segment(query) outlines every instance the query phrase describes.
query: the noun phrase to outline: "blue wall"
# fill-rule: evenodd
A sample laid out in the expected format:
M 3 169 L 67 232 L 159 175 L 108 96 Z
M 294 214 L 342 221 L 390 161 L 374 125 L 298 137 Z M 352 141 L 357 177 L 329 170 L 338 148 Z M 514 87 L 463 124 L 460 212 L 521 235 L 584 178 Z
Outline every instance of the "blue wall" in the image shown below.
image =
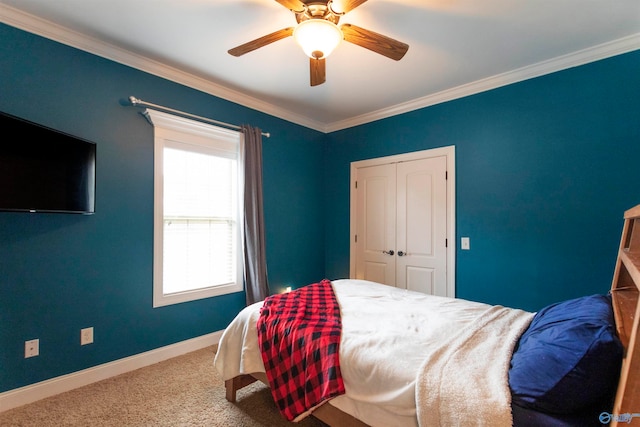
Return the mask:
M 141 109 L 122 105 L 130 95 L 155 103 L 236 124 L 249 123 L 271 133 L 272 137 L 264 140 L 264 177 L 268 270 L 273 291 L 323 279 L 324 251 L 322 208 L 322 134 L 45 39 L 0 24 L 0 110 L 97 143 L 97 202 L 95 215 L 0 213 L 0 392 L 5 391 L 223 329 L 244 305 L 244 293 L 152 309 L 153 128 L 140 113 Z M 24 340 L 40 338 L 40 357 L 24 359 Z M 80 328 L 95 327 L 95 344 L 79 346 Z M 3 135 L 1 143 L 9 143 L 15 136 Z
M 450 145 L 456 145 L 457 236 L 471 236 L 471 251 L 457 251 L 457 296 L 535 310 L 548 303 L 609 288 L 623 211 L 640 202 L 640 176 L 637 165 L 640 154 L 640 52 L 631 53 L 365 125 L 325 135 L 136 70 L 0 24 L 0 110 L 98 143 L 97 210 L 94 216 L 0 213 L 0 392 L 5 391 L 222 329 L 244 305 L 244 293 L 152 309 L 152 253 L 153 129 L 135 108 L 123 105 L 130 94 L 155 103 L 236 124 L 249 123 L 273 134 L 264 144 L 264 175 L 268 270 L 273 292 L 327 278 L 347 277 L 349 270 L 349 167 L 350 161 Z M 40 338 L 41 356 L 24 360 L 24 340 Z M 95 344 L 79 346 L 79 329 L 94 326 Z
M 640 50 L 372 123 L 329 134 L 325 150 L 327 158 L 325 204 L 331 207 L 325 226 L 327 231 L 326 275 L 331 279 L 349 274 L 349 165 L 352 161 L 450 145 L 456 146 L 456 207 L 457 243 L 461 236 L 470 236 L 471 250 L 462 252 L 457 244 L 457 297 L 522 308 L 534 311 L 549 303 L 592 293 L 606 293 L 610 287 L 624 211 L 640 202 Z

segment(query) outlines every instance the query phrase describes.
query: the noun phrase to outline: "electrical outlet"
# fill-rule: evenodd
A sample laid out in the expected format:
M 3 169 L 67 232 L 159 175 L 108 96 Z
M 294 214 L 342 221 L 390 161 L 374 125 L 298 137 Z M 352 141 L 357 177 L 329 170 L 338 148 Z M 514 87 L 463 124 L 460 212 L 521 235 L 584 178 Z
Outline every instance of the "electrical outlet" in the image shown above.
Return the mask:
M 93 343 L 94 339 L 94 331 L 93 327 L 91 327 L 87 328 L 81 329 L 81 345 L 85 345 Z
M 35 339 L 31 340 L 25 341 L 25 358 L 29 358 L 31 357 L 38 356 L 39 354 L 39 339 Z

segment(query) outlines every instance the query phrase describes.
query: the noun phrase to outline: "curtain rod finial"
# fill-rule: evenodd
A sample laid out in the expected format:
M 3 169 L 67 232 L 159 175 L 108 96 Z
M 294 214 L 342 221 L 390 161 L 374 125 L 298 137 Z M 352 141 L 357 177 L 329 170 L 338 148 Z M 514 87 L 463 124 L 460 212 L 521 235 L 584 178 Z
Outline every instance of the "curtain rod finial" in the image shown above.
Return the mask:
M 131 97 L 130 95 L 129 100 L 131 103 L 131 104 L 135 106 L 135 105 L 139 103 L 139 101 L 136 97 L 132 96 Z

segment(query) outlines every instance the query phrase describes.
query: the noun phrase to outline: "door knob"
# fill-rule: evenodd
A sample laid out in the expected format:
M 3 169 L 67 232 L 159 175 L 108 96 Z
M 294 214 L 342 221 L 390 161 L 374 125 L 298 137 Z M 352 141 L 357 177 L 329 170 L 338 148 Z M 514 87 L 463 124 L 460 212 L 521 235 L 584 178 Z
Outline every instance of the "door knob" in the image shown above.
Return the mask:
M 398 251 L 398 256 L 401 256 L 399 257 L 406 255 L 406 253 L 402 251 Z
M 394 255 L 395 251 L 394 253 L 394 250 L 384 251 L 383 249 L 383 253 L 386 254 L 390 255 Z

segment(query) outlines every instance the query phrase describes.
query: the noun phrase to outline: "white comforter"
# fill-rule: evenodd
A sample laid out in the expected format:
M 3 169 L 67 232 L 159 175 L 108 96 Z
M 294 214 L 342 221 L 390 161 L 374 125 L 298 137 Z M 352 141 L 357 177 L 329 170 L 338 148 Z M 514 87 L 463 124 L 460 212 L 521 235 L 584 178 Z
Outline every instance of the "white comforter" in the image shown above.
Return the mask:
M 478 397 L 486 398 L 486 393 L 491 393 L 490 412 L 482 415 L 493 421 L 504 420 L 505 425 L 510 419 L 510 395 L 507 382 L 508 366 L 514 344 L 529 323 L 533 314 L 518 310 L 463 300 L 426 295 L 362 280 L 346 279 L 331 281 L 340 306 L 343 327 L 340 351 L 340 361 L 346 394 L 331 400 L 331 404 L 372 426 L 408 426 L 455 425 L 455 419 L 459 419 L 458 425 L 476 424 L 477 401 L 467 406 L 463 400 L 473 398 L 475 388 L 479 392 Z M 243 374 L 265 372 L 258 346 L 256 324 L 262 302 L 246 307 L 223 333 L 214 363 L 224 380 Z M 464 351 L 482 335 L 482 350 L 475 350 L 473 369 L 459 369 L 466 377 L 454 381 L 465 383 L 466 389 L 458 396 L 443 396 L 442 391 L 451 387 L 429 383 L 433 377 L 424 361 L 432 360 L 440 373 L 446 365 L 446 374 L 434 374 L 447 384 L 455 379 L 441 375 L 454 375 L 457 369 L 446 362 L 451 358 L 465 366 Z M 501 325 L 490 334 L 478 335 L 476 326 L 488 317 L 496 317 Z M 445 357 L 447 346 L 454 343 L 459 350 Z M 416 408 L 416 398 L 422 406 L 418 414 Z M 436 398 L 428 397 L 431 387 L 435 393 Z M 489 390 L 484 384 L 474 384 L 474 380 L 480 383 L 490 382 Z M 487 368 L 478 367 L 478 363 L 485 363 Z M 478 378 L 468 378 L 474 371 Z

